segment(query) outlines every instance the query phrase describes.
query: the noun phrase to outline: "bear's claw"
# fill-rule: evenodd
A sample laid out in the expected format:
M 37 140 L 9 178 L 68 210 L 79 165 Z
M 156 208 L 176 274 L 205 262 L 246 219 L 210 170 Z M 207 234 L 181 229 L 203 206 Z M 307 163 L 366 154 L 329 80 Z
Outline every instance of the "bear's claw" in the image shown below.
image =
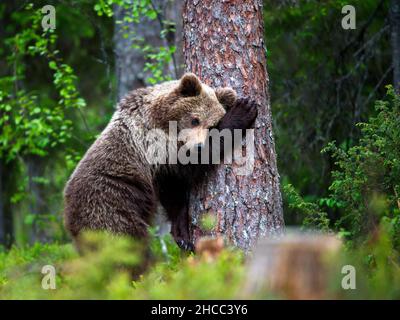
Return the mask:
M 180 248 L 186 251 L 193 252 L 195 251 L 194 245 L 189 241 L 183 240 L 178 240 L 177 243 Z
M 240 129 L 244 130 L 250 128 L 255 120 L 258 114 L 258 105 L 255 101 L 245 98 L 238 98 L 232 108 L 228 111 L 222 119 L 219 125 L 219 129 Z
M 258 114 L 258 104 L 253 100 L 251 100 L 247 98 L 242 98 L 238 99 L 235 106 L 236 108 L 235 112 L 241 115 L 242 117 L 243 122 L 248 124 L 246 127 L 250 126 L 254 121 L 256 118 Z

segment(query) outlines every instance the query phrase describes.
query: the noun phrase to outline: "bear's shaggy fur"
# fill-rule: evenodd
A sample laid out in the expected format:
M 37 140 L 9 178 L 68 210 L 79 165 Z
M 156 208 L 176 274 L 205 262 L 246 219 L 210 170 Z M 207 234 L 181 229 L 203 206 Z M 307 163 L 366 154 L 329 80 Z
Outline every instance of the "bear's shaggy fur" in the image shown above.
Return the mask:
M 82 159 L 68 181 L 64 191 L 65 207 L 65 224 L 75 241 L 83 230 L 105 230 L 113 233 L 129 235 L 135 238 L 146 239 L 147 229 L 151 224 L 158 202 L 164 207 L 171 222 L 171 232 L 179 245 L 187 249 L 193 248 L 190 241 L 188 209 L 188 197 L 191 187 L 205 175 L 198 172 L 211 166 L 181 165 L 156 165 L 149 163 L 145 153 L 145 136 L 151 129 L 158 128 L 168 133 L 169 121 L 178 121 L 178 131 L 193 127 L 227 129 L 245 129 L 250 127 L 257 115 L 257 108 L 255 104 L 245 99 L 237 99 L 234 90 L 227 88 L 214 90 L 204 84 L 193 74 L 185 74 L 181 80 L 172 81 L 133 91 L 121 100 L 110 122 Z M 194 146 L 200 141 L 193 141 Z

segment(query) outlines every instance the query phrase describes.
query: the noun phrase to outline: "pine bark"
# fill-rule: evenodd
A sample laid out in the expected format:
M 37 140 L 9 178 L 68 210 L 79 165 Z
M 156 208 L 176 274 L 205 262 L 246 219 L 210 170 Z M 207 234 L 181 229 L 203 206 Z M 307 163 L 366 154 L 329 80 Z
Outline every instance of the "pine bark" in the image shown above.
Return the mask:
M 204 82 L 213 87 L 229 86 L 236 90 L 239 96 L 250 97 L 261 105 L 255 125 L 255 154 L 254 169 L 249 176 L 236 175 L 234 171 L 235 164 L 231 165 L 224 164 L 219 166 L 216 171 L 207 177 L 207 181 L 192 193 L 190 198 L 189 213 L 192 219 L 193 241 L 206 233 L 201 227 L 201 216 L 206 213 L 215 215 L 217 223 L 211 235 L 222 234 L 235 245 L 246 250 L 252 249 L 258 238 L 282 232 L 284 226 L 280 188 L 273 134 L 268 89 L 269 78 L 266 68 L 266 54 L 263 37 L 264 33 L 262 10 L 262 0 L 236 0 L 230 1 L 208 0 L 185 0 L 183 13 L 184 53 L 186 70 L 194 73 Z

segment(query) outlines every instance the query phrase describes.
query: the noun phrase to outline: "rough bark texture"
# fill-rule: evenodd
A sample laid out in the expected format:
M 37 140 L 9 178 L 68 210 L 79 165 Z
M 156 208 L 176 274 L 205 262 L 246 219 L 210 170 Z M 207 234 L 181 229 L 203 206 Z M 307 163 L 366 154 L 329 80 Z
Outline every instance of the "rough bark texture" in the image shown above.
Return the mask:
M 281 232 L 284 225 L 279 180 L 274 143 L 272 132 L 271 113 L 267 89 L 269 80 L 266 68 L 266 60 L 263 34 L 262 1 L 256 0 L 227 1 L 211 0 L 186 0 L 183 13 L 184 54 L 187 70 L 195 73 L 206 83 L 213 87 L 229 86 L 236 90 L 239 96 L 251 97 L 261 105 L 255 125 L 255 159 L 253 172 L 247 176 L 239 176 L 232 170 L 236 165 L 221 165 L 214 174 L 208 177 L 208 181 L 197 190 L 192 191 L 189 212 L 192 218 L 193 241 L 205 233 L 200 226 L 201 215 L 207 212 L 216 215 L 217 224 L 212 233 L 213 235 L 222 234 L 236 245 L 246 250 L 251 249 L 259 237 Z
M 392 55 L 393 67 L 393 76 L 394 86 L 397 92 L 400 92 L 400 4 L 399 0 L 391 0 L 390 16 L 391 28 Z
M 142 51 L 132 48 L 134 37 L 144 38 L 146 44 L 149 44 L 155 47 L 176 45 L 177 49 L 170 65 L 166 66 L 165 72 L 173 78 L 178 78 L 182 73 L 182 59 L 181 34 L 182 24 L 181 20 L 182 0 L 167 1 L 163 0 L 156 0 L 151 2 L 159 13 L 158 19 L 152 20 L 145 17 L 140 17 L 140 23 L 115 23 L 114 41 L 115 45 L 116 60 L 116 64 L 118 100 L 122 98 L 128 91 L 142 87 L 147 85 L 146 78 L 151 74 L 143 70 L 146 61 Z M 176 33 L 167 35 L 166 39 L 162 39 L 160 35 L 161 31 L 166 28 L 165 21 L 169 21 L 175 23 Z M 114 15 L 115 21 L 122 21 L 125 16 L 131 14 L 119 6 L 114 6 Z

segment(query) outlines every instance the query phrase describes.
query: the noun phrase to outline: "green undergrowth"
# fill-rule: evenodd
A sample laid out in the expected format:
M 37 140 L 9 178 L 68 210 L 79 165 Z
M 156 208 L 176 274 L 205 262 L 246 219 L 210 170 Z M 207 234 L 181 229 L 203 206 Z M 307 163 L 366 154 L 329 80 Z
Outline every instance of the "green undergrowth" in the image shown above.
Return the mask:
M 154 237 L 151 243 L 152 252 L 149 265 L 146 271 L 138 272 L 143 262 L 141 251 L 143 247 L 126 238 L 121 238 L 104 234 L 88 234 L 86 240 L 89 245 L 83 255 L 78 255 L 71 244 L 37 244 L 25 248 L 13 247 L 10 251 L 0 253 L 0 299 L 219 299 L 254 298 L 259 299 L 279 297 L 267 292 L 259 292 L 255 295 L 242 296 L 248 277 L 252 255 L 245 256 L 240 250 L 227 247 L 214 259 L 206 259 L 202 256 L 181 252 L 169 235 L 162 238 Z M 400 279 L 399 256 L 397 252 L 392 250 L 391 236 L 387 233 L 387 226 L 382 225 L 379 232 L 364 245 L 356 250 L 349 242 L 344 244 L 338 256 L 332 261 L 334 268 L 329 276 L 330 284 L 327 293 L 327 298 L 357 299 L 361 298 L 396 299 L 400 298 Z M 341 270 L 344 265 L 354 266 L 356 271 L 356 290 L 343 290 L 341 285 L 344 275 Z M 49 273 L 45 270 L 42 274 L 43 266 L 54 266 L 55 274 L 55 289 L 43 289 L 49 286 Z M 132 273 L 136 273 L 133 280 Z

